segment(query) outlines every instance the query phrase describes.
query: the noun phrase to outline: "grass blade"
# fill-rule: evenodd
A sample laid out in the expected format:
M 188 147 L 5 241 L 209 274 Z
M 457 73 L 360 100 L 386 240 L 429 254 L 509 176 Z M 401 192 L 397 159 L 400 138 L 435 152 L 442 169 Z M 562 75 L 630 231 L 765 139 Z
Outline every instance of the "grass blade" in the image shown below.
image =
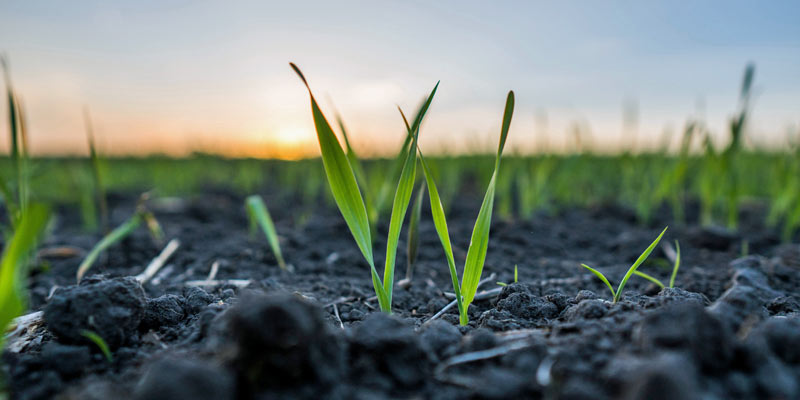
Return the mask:
M 503 119 L 499 144 L 495 162 L 495 168 L 475 224 L 467 254 L 461 285 L 461 289 L 464 296 L 464 302 L 467 307 L 471 304 L 478 287 L 487 252 L 495 190 L 502 152 L 506 141 L 513 113 L 515 100 L 513 91 L 510 91 L 507 97 Z
M 422 119 L 423 111 L 427 109 L 427 101 L 422 103 L 415 117 L 413 125 L 409 126 L 408 122 L 403 114 L 402 110 L 399 111 L 403 117 L 405 124 L 407 133 L 399 155 L 393 162 L 392 167 L 388 176 L 390 178 L 384 180 L 379 191 L 375 205 L 376 218 L 384 211 L 387 200 L 388 200 L 391 188 L 391 184 L 400 174 L 412 142 L 413 134 L 419 127 Z
M 0 331 L 4 332 L 10 322 L 24 311 L 27 297 L 25 293 L 27 287 L 26 280 L 28 271 L 27 262 L 29 255 L 35 247 L 38 240 L 45 228 L 49 219 L 50 211 L 48 207 L 40 204 L 32 204 L 22 216 L 19 224 L 11 239 L 7 242 L 0 259 Z M 0 352 L 2 352 L 5 333 L 0 335 Z
M 357 183 L 363 188 L 363 195 L 368 218 L 372 229 L 371 234 L 374 235 L 379 214 L 375 207 L 374 202 L 372 198 L 373 194 L 370 190 L 368 179 L 360 160 L 351 145 L 347 131 L 340 115 L 335 112 L 335 117 L 345 143 L 346 152 L 346 156 L 350 164 L 356 178 Z
M 647 280 L 655 284 L 661 288 L 662 289 L 666 288 L 665 287 L 665 286 L 661 281 L 654 277 L 650 275 L 637 270 L 634 273 L 634 274 Z
M 265 204 L 260 196 L 256 195 L 252 195 L 246 198 L 246 204 L 247 212 L 251 222 L 251 225 L 257 223 L 261 228 L 264 233 L 281 269 L 288 270 L 280 248 L 279 239 L 272 219 Z
M 669 283 L 669 287 L 672 288 L 674 287 L 674 283 L 680 266 L 681 257 L 680 248 L 679 244 L 677 240 L 675 240 L 676 252 L 676 257 L 673 269 Z
M 387 240 L 386 259 L 383 279 L 384 289 L 390 304 L 392 298 L 397 247 L 403 222 L 412 195 L 416 177 L 417 151 L 417 145 L 420 123 L 430 105 L 438 87 L 438 81 L 420 112 L 415 122 L 412 141 L 410 149 L 407 154 L 398 184 L 393 203 Z
M 108 345 L 102 337 L 98 334 L 92 331 L 88 330 L 82 330 L 81 335 L 85 337 L 94 343 L 101 351 L 107 360 L 109 362 L 113 362 L 113 357 Z
M 616 293 L 614 297 L 614 302 L 617 302 L 619 300 L 622 290 L 630 277 L 636 270 L 647 258 L 660 241 L 665 232 L 667 231 L 668 227 L 665 227 L 661 233 L 639 257 L 629 269 L 621 281 L 617 289 Z
M 330 125 L 321 111 L 303 74 L 295 64 L 290 63 L 290 65 L 304 83 L 309 93 L 314 122 L 324 167 L 334 200 L 365 259 L 370 266 L 374 288 L 382 310 L 389 312 L 390 305 L 379 276 L 376 271 L 373 254 L 369 221 L 365 204 L 357 184 L 353 170 L 343 150 Z
M 593 273 L 596 276 L 607 286 L 610 291 L 612 295 L 612 299 L 616 299 L 616 293 L 611 284 L 605 276 L 599 271 L 585 264 L 581 264 L 581 266 Z
M 458 276 L 444 210 L 433 176 L 425 160 L 421 150 L 417 147 L 420 163 L 422 167 L 428 190 L 431 213 L 435 228 L 445 254 L 461 319 L 460 323 L 465 326 L 467 322 L 463 317 L 467 315 L 464 307 L 463 298 L 458 280 Z M 411 132 L 411 128 L 401 108 L 399 110 L 408 131 Z
M 140 226 L 144 219 L 141 212 L 136 212 L 133 216 L 124 223 L 113 230 L 98 242 L 87 255 L 81 263 L 76 274 L 77 281 L 80 282 L 85 273 L 90 269 L 100 254 L 111 246 L 119 242 L 132 233 L 136 228 Z

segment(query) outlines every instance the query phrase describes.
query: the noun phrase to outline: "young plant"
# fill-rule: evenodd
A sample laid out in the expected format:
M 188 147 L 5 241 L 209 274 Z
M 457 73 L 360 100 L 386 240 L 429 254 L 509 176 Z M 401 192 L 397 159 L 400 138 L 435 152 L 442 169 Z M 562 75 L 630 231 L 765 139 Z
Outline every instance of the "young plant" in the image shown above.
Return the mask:
M 84 109 L 84 116 L 87 132 L 87 137 L 89 149 L 90 161 L 92 173 L 94 194 L 95 200 L 98 205 L 101 231 L 106 233 L 108 229 L 108 208 L 106 198 L 105 189 L 103 185 L 101 174 L 100 160 L 96 149 L 92 124 L 88 109 Z
M 411 149 L 405 158 L 394 198 L 390 220 L 383 279 L 380 278 L 376 269 L 373 254 L 370 226 L 366 207 L 351 165 L 330 125 L 320 109 L 304 76 L 297 66 L 290 62 L 290 65 L 304 83 L 309 92 L 311 107 L 324 167 L 329 185 L 335 201 L 362 254 L 370 267 L 373 284 L 381 310 L 387 313 L 391 313 L 392 296 L 396 255 L 402 224 L 412 195 L 416 173 L 416 145 L 421 121 L 435 94 L 438 84 L 434 88 L 414 122 L 413 128 L 409 130 L 409 136 L 413 136 Z
M 446 256 L 455 293 L 459 312 L 460 325 L 468 324 L 468 308 L 474 299 L 484 264 L 487 251 L 493 207 L 501 157 L 508 133 L 514 108 L 514 94 L 512 90 L 508 94 L 505 106 L 498 149 L 496 154 L 494 169 L 484 198 L 474 226 L 461 280 L 459 284 L 451 242 L 449 236 L 445 214 L 436 184 L 420 149 L 419 156 L 427 184 L 432 215 L 435 227 Z
M 279 240 L 274 224 L 266 206 L 261 197 L 257 195 L 252 195 L 246 198 L 246 207 L 250 223 L 251 235 L 255 233 L 256 225 L 260 226 L 265 235 L 281 269 L 287 270 L 287 266 L 282 255 L 280 247 Z
M 678 242 L 676 239 L 675 243 L 676 249 L 676 256 L 672 272 L 669 283 L 669 288 L 673 288 L 674 284 L 680 264 L 680 247 Z M 636 275 L 650 281 L 658 286 L 662 289 L 666 288 L 665 287 L 664 283 L 658 279 L 641 271 L 637 270 L 633 272 Z
M 513 283 L 518 283 L 518 267 L 519 266 L 515 265 L 514 270 L 514 278 Z M 508 284 L 503 282 L 496 282 L 496 284 L 503 287 L 508 286 Z
M 16 229 L 4 248 L 0 262 L 0 352 L 2 352 L 5 333 L 5 329 L 13 319 L 20 315 L 26 308 L 26 299 L 28 267 L 27 262 L 48 222 L 50 213 L 49 208 L 43 205 L 34 203 L 30 205 L 20 219 Z
M 584 264 L 580 265 L 589 270 L 595 275 L 607 286 L 611 293 L 614 303 L 618 302 L 621 296 L 622 291 L 628 280 L 636 271 L 639 266 L 645 261 L 656 246 L 660 241 L 665 232 L 667 231 L 668 227 L 665 227 L 661 233 L 639 257 L 629 269 L 620 282 L 618 287 L 615 291 L 608 279 L 599 271 Z M 673 272 L 677 274 L 677 269 Z
M 81 335 L 85 337 L 96 345 L 100 350 L 109 363 L 113 362 L 113 357 L 109 347 L 105 341 L 100 335 L 93 331 L 87 330 L 82 330 Z
M 81 263 L 78 268 L 76 275 L 77 282 L 80 282 L 82 278 L 91 267 L 99 256 L 104 251 L 113 245 L 123 240 L 133 232 L 144 222 L 154 239 L 159 242 L 163 239 L 163 233 L 154 215 L 144 206 L 148 197 L 145 193 L 140 199 L 135 212 L 129 219 L 106 235 L 94 246 Z

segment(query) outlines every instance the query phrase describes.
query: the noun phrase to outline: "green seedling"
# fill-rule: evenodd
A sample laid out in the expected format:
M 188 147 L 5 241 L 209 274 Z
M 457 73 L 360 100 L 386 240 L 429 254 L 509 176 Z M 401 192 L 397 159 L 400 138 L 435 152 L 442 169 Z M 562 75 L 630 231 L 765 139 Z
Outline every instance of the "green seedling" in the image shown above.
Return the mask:
M 324 167 L 333 198 L 365 259 L 370 267 L 373 284 L 381 310 L 387 313 L 391 313 L 392 296 L 396 255 L 402 224 L 412 195 L 416 173 L 416 148 L 420 123 L 435 94 L 438 84 L 434 88 L 417 116 L 412 129 L 409 129 L 409 136 L 413 136 L 411 149 L 405 158 L 394 198 L 390 220 L 383 280 L 379 277 L 374 261 L 370 226 L 366 207 L 351 165 L 330 125 L 318 105 L 307 81 L 297 66 L 290 62 L 290 65 L 304 83 L 309 92 L 311 107 Z
M 515 265 L 514 272 L 514 278 L 513 283 L 518 283 L 518 267 L 519 266 Z M 503 287 L 508 286 L 508 284 L 503 282 L 496 282 L 496 284 Z
M 76 274 L 77 282 L 80 282 L 82 278 L 102 253 L 110 247 L 126 238 L 140 226 L 144 221 L 153 238 L 158 242 L 162 241 L 163 237 L 163 233 L 154 215 L 146 208 L 145 203 L 148 197 L 146 193 L 140 199 L 135 213 L 129 219 L 106 235 L 94 246 L 84 259 L 79 266 Z
M 252 195 L 246 198 L 246 207 L 250 223 L 251 235 L 254 234 L 257 225 L 261 227 L 276 258 L 281 269 L 286 270 L 288 269 L 281 252 L 279 240 L 273 221 L 263 200 L 259 195 Z
M 665 232 L 667 231 L 668 227 L 665 227 L 661 233 L 639 257 L 629 269 L 620 282 L 616 292 L 608 279 L 599 271 L 585 264 L 581 264 L 581 266 L 589 270 L 603 282 L 609 289 L 612 295 L 613 301 L 615 303 L 619 301 L 622 291 L 628 280 L 636 271 L 639 266 L 645 261 L 656 246 L 660 241 Z
M 468 324 L 468 308 L 474 299 L 484 264 L 487 251 L 492 213 L 501 157 L 508 133 L 514 108 L 514 93 L 510 90 L 506 101 L 498 149 L 496 154 L 494 169 L 476 221 L 474 226 L 462 276 L 461 283 L 459 284 L 451 242 L 449 236 L 445 214 L 436 184 L 420 150 L 420 158 L 427 184 L 432 215 L 435 227 L 446 256 L 455 293 L 459 312 L 460 325 Z M 407 130 L 411 130 L 406 120 Z
M 0 352 L 2 352 L 5 333 L 5 328 L 26 309 L 27 291 L 28 260 L 36 246 L 38 241 L 46 227 L 50 214 L 49 207 L 36 203 L 32 203 L 21 217 L 16 230 L 7 243 L 0 259 Z
M 81 335 L 85 337 L 89 340 L 93 342 L 100 350 L 109 363 L 113 362 L 113 357 L 109 347 L 103 338 L 98 334 L 92 331 L 88 330 L 82 330 Z
M 676 256 L 671 275 L 669 283 L 669 288 L 673 288 L 674 284 L 680 264 L 680 247 L 678 242 L 676 239 L 675 243 L 676 249 Z M 650 275 L 635 269 L 634 274 L 651 282 L 663 289 L 665 288 L 665 284 L 658 279 Z

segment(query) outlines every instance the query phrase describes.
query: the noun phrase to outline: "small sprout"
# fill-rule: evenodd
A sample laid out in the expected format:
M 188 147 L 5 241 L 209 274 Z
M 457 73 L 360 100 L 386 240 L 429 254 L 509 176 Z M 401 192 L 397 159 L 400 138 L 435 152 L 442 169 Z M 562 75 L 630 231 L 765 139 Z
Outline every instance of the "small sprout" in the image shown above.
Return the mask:
M 0 351 L 2 353 L 5 329 L 12 320 L 20 315 L 26 308 L 27 292 L 28 260 L 49 220 L 50 212 L 48 207 L 40 204 L 33 203 L 26 209 L 19 222 L 13 235 L 6 244 L 0 259 Z
M 111 352 L 107 344 L 103 338 L 95 332 L 88 330 L 82 330 L 81 335 L 85 337 L 94 343 L 100 350 L 106 358 L 108 362 L 113 362 L 113 357 Z
M 647 280 L 648 280 L 663 289 L 665 288 L 665 286 L 661 281 L 656 278 L 652 276 L 637 270 L 638 271 L 634 271 L 634 274 Z
M 146 208 L 145 203 L 148 198 L 148 194 L 146 193 L 140 197 L 136 212 L 126 221 L 105 236 L 94 246 L 81 263 L 78 268 L 76 275 L 77 281 L 80 282 L 82 278 L 92 266 L 101 253 L 110 247 L 124 239 L 137 229 L 144 221 L 155 241 L 160 243 L 163 238 L 163 232 L 153 214 Z
M 287 270 L 287 266 L 282 255 L 280 247 L 279 240 L 273 221 L 263 200 L 259 195 L 252 195 L 246 198 L 246 206 L 251 228 L 251 234 L 254 233 L 256 225 L 260 226 L 265 235 L 281 269 Z
M 676 256 L 674 265 L 670 280 L 669 287 L 673 289 L 674 285 L 678 270 L 680 266 L 681 259 L 681 255 L 679 243 L 676 239 L 675 241 L 676 251 Z
M 675 241 L 676 249 L 676 256 L 675 261 L 669 283 L 669 288 L 673 288 L 675 279 L 680 265 L 680 248 L 677 240 Z M 663 290 L 666 286 L 658 279 L 652 276 L 638 270 L 634 271 L 635 276 L 636 275 L 650 281 L 658 286 Z
M 106 234 L 108 227 L 108 209 L 105 191 L 101 176 L 101 170 L 100 159 L 97 152 L 95 144 L 93 128 L 88 108 L 84 108 L 84 118 L 87 131 L 87 139 L 89 148 L 93 182 L 93 186 L 95 199 L 98 205 L 99 211 L 101 230 Z
M 601 280 L 609 289 L 612 294 L 613 301 L 614 303 L 618 302 L 621 296 L 622 290 L 630 277 L 635 273 L 637 269 L 647 258 L 659 242 L 669 227 L 665 227 L 661 233 L 639 257 L 629 269 L 619 284 L 618 288 L 615 291 L 608 279 L 599 271 L 590 267 L 585 264 L 581 264 L 581 266 L 589 270 Z
M 515 263 L 514 274 L 514 283 L 518 283 L 518 267 Z M 497 285 L 504 287 L 508 286 L 508 284 L 503 282 L 496 282 Z

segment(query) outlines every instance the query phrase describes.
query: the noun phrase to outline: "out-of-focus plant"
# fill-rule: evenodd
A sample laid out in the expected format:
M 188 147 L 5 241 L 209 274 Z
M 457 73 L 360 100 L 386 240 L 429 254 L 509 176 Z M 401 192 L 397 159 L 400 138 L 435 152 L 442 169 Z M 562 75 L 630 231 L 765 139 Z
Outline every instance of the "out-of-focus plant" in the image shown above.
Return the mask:
M 91 249 L 79 266 L 76 275 L 77 281 L 80 282 L 82 278 L 93 265 L 102 252 L 115 244 L 120 242 L 130 235 L 144 222 L 152 236 L 158 242 L 163 241 L 163 232 L 153 213 L 146 206 L 146 202 L 148 198 L 148 194 L 143 194 L 137 205 L 136 210 L 130 218 L 107 234 Z
M 12 86 L 8 62 L 5 57 L 0 56 L 0 66 L 3 70 L 4 79 L 9 110 L 10 152 L 12 176 L 5 178 L 0 174 L 0 194 L 8 214 L 11 227 L 6 231 L 6 235 L 14 231 L 21 222 L 22 217 L 25 213 L 30 200 L 30 185 L 29 162 L 25 117 L 22 105 Z
M 26 309 L 27 291 L 28 261 L 49 220 L 50 212 L 48 207 L 37 203 L 31 203 L 20 217 L 16 229 L 3 250 L 0 260 L 0 351 L 2 353 L 5 328 Z
M 255 233 L 256 227 L 259 226 L 265 235 L 273 253 L 277 260 L 279 267 L 284 270 L 287 270 L 287 265 L 284 260 L 280 247 L 279 238 L 270 214 L 262 198 L 257 195 L 252 195 L 247 197 L 245 201 L 247 213 L 250 221 L 250 226 L 251 236 Z

